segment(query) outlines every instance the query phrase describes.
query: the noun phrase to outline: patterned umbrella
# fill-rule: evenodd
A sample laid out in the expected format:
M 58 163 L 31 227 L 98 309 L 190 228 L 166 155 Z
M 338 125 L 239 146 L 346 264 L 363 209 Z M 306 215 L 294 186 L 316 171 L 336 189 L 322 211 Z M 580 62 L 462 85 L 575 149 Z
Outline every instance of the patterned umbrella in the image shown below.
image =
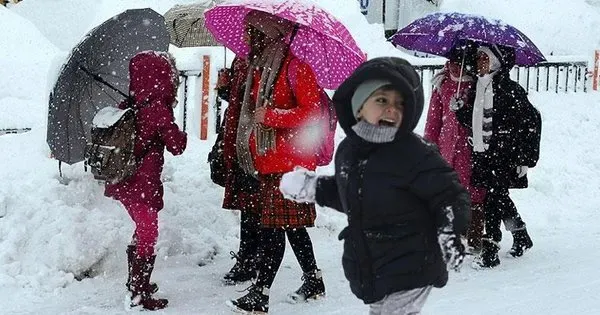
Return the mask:
M 312 2 L 297 0 L 231 0 L 218 5 L 205 12 L 206 26 L 216 39 L 239 56 L 248 56 L 249 48 L 243 39 L 245 30 L 244 20 L 249 11 L 256 10 L 271 14 L 298 24 L 298 30 L 290 45 L 291 50 L 294 55 L 311 66 L 321 87 L 329 89 L 335 89 L 353 72 L 356 67 L 366 60 L 366 55 L 362 52 L 349 32 L 344 25 L 330 14 Z
M 220 46 L 221 46 L 204 26 L 204 12 L 208 7 L 202 4 L 192 4 L 188 5 L 176 5 L 166 12 L 164 16 L 166 25 L 171 39 L 171 43 L 178 47 Z
M 464 40 L 471 40 L 483 43 L 504 45 L 515 49 L 517 65 L 532 65 L 546 60 L 544 56 L 529 38 L 516 28 L 501 21 L 487 18 L 482 16 L 458 13 L 435 13 L 416 20 L 393 35 L 389 40 L 395 45 L 411 50 L 447 57 L 453 46 Z

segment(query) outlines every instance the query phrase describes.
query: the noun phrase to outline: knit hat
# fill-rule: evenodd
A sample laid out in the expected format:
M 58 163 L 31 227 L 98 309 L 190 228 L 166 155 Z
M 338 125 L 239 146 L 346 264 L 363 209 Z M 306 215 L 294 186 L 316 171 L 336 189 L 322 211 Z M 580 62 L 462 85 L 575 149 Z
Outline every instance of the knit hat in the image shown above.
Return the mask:
M 359 112 L 366 101 L 372 94 L 380 88 L 387 85 L 391 85 L 391 82 L 384 80 L 369 80 L 360 84 L 355 90 L 351 100 L 352 111 L 354 115 L 354 117 L 358 117 Z

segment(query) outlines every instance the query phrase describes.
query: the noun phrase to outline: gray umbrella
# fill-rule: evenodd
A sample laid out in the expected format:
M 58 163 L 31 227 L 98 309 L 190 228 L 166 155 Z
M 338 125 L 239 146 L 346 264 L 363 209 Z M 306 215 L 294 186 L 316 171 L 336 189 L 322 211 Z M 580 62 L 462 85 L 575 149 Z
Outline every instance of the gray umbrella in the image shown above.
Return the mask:
M 162 16 L 151 9 L 135 9 L 126 11 L 106 21 L 88 33 L 84 38 L 72 51 L 67 61 L 63 66 L 50 96 L 47 133 L 47 142 L 55 159 L 70 164 L 83 161 L 86 143 L 91 136 L 92 119 L 99 110 L 107 106 L 114 106 L 127 97 L 129 81 L 128 65 L 131 58 L 140 51 L 151 50 L 168 51 L 169 36 Z
M 189 5 L 176 5 L 166 12 L 164 16 L 166 25 L 171 38 L 171 43 L 178 47 L 220 46 L 221 46 L 214 38 L 210 32 L 204 27 L 204 11 L 210 7 L 210 5 L 194 4 Z
M 205 4 L 176 5 L 167 11 L 164 16 L 166 25 L 171 39 L 170 43 L 180 48 L 187 47 L 218 46 L 223 46 L 217 42 L 205 26 L 204 21 L 204 11 L 213 6 L 210 2 Z M 184 113 L 183 125 L 184 131 L 186 127 L 187 115 L 187 102 L 188 76 L 184 71 L 181 74 L 183 78 L 182 83 L 185 88 L 183 103 L 183 115 Z M 221 100 L 217 97 L 215 104 L 215 109 L 217 117 L 217 129 L 220 119 L 220 110 Z M 225 56 L 226 56 L 226 48 L 223 47 Z M 220 0 L 211 2 L 222 2 Z

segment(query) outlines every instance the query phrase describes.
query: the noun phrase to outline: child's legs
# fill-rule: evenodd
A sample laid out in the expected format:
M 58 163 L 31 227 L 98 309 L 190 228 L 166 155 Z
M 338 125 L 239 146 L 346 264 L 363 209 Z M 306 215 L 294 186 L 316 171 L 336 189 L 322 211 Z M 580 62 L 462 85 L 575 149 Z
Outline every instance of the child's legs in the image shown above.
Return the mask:
M 266 287 L 270 288 L 274 280 L 283 259 L 285 251 L 285 230 L 279 229 L 266 228 L 260 230 L 261 241 L 260 246 L 262 250 L 262 258 L 259 262 L 259 266 L 258 268 L 259 272 L 256 285 L 260 287 Z
M 426 300 L 430 293 L 432 288 L 430 285 L 426 287 L 410 290 L 396 292 L 387 296 L 382 300 L 370 305 L 370 310 L 369 315 L 416 315 L 420 314 L 421 310 L 424 305 Z
M 252 209 L 246 209 L 241 211 L 240 236 L 240 245 L 238 255 L 243 259 L 257 258 L 256 256 L 258 253 L 258 246 L 260 242 L 260 214 L 256 210 Z
M 526 225 L 522 219 L 514 203 L 509 195 L 509 191 L 507 189 L 502 196 L 501 202 L 502 208 L 502 219 L 504 223 L 506 230 L 512 232 L 525 229 Z
M 135 224 L 134 239 L 136 247 L 136 252 L 138 256 L 145 257 L 150 256 L 154 254 L 154 247 L 157 241 L 158 235 L 158 212 L 148 205 L 140 203 L 135 203 L 131 204 L 124 204 L 130 216 L 133 220 Z
M 315 257 L 313 249 L 312 242 L 306 228 L 298 228 L 286 230 L 286 233 L 291 246 L 303 272 L 308 273 L 317 269 Z
M 503 215 L 504 199 L 504 190 L 495 188 L 488 190 L 486 197 L 484 208 L 485 224 L 485 230 L 486 236 L 495 242 L 499 243 L 502 238 L 501 224 Z

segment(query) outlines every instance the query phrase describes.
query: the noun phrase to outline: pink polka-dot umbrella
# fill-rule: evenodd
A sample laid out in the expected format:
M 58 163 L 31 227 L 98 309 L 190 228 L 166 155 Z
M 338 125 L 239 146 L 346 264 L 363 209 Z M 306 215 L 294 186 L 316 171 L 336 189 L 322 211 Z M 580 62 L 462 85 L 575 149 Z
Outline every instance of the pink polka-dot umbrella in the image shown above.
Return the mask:
M 216 40 L 240 56 L 247 56 L 250 48 L 243 39 L 245 30 L 244 21 L 245 16 L 252 10 L 262 11 L 299 24 L 299 28 L 290 45 L 293 54 L 311 66 L 321 87 L 328 89 L 336 89 L 354 70 L 359 65 L 366 60 L 366 55 L 362 52 L 349 32 L 341 22 L 337 20 L 330 14 L 312 2 L 297 0 L 232 0 L 220 4 L 210 9 L 205 12 L 205 24 Z

